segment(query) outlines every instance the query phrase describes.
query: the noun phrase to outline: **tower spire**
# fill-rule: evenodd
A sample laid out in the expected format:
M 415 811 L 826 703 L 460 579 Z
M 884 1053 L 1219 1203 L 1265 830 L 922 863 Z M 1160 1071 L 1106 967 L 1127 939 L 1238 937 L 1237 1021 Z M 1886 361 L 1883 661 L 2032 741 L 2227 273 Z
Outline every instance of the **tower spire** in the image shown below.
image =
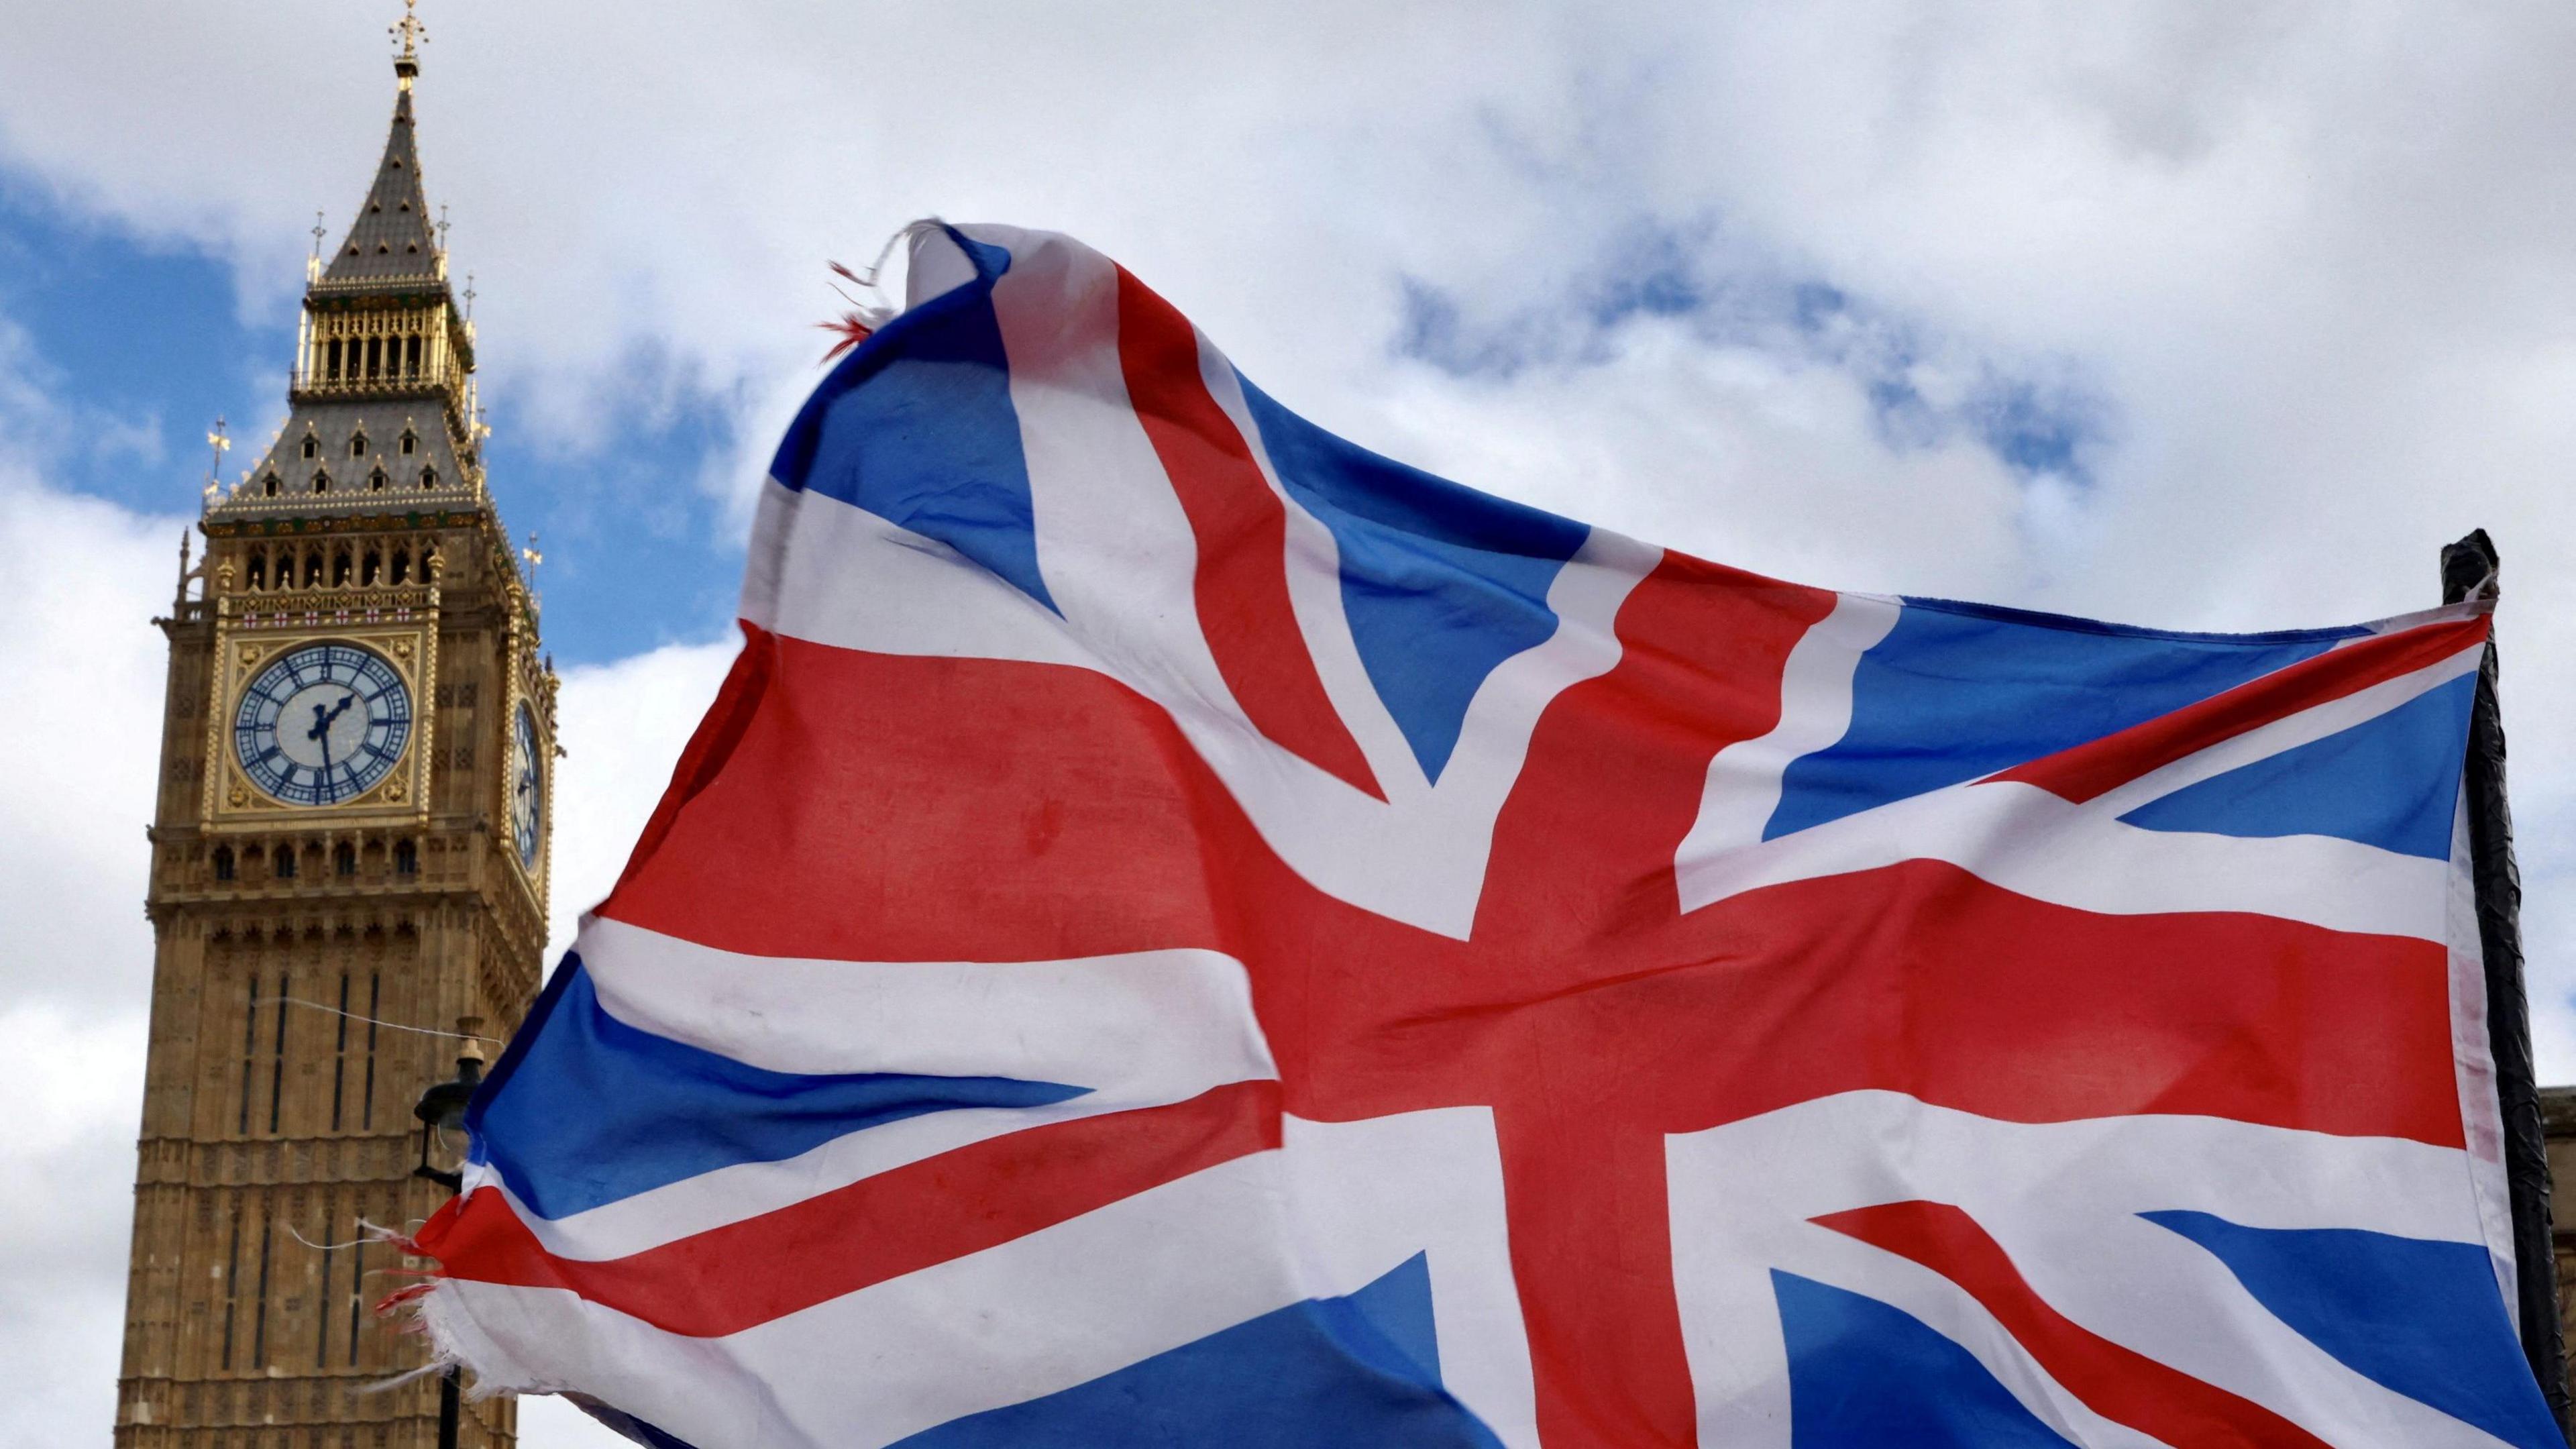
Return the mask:
M 412 82 L 418 71 L 416 45 L 418 22 L 407 8 L 403 22 L 392 28 L 405 45 L 397 60 L 398 94 L 385 145 L 376 173 L 339 250 L 324 264 L 324 278 L 335 283 L 429 276 L 435 274 L 437 245 L 420 172 L 415 133 Z
M 210 504 L 210 511 L 237 516 L 339 513 L 480 498 L 481 478 L 473 335 L 447 279 L 443 229 L 425 194 L 416 135 L 414 86 L 425 30 L 408 0 L 395 26 L 397 91 L 384 147 L 363 199 L 336 249 L 321 249 L 308 263 L 308 281 L 290 386 L 288 423 L 244 482 Z

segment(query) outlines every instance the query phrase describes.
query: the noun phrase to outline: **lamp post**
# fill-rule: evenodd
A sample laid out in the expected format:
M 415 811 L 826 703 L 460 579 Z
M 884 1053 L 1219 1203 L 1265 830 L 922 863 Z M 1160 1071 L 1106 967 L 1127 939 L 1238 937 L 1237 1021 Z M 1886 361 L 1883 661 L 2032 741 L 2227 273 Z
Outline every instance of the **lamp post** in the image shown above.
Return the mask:
M 419 1161 L 412 1175 L 442 1185 L 452 1195 L 461 1189 L 461 1163 L 456 1170 L 439 1169 L 433 1161 L 433 1148 L 445 1132 L 461 1128 L 466 1107 L 481 1079 L 484 1059 L 478 1041 L 469 1035 L 464 1038 L 457 1055 L 455 1078 L 428 1086 L 414 1107 L 414 1114 L 419 1123 Z M 461 1404 L 459 1371 L 452 1363 L 440 1376 L 438 1449 L 457 1449 Z

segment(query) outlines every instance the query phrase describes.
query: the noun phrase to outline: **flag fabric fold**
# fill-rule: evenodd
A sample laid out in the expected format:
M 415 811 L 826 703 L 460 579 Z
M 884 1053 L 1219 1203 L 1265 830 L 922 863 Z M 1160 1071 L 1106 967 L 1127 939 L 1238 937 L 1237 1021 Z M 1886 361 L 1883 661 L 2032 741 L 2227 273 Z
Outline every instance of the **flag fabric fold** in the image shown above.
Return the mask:
M 484 1388 L 566 1392 L 639 1442 L 713 1449 L 1005 1444 L 1991 1446 L 2558 1444 L 2515 1337 L 2513 1260 L 2459 805 L 2468 713 L 2489 618 L 2474 604 L 2347 628 L 2222 637 L 1806 588 L 1747 575 L 1463 488 L 1354 446 L 1288 412 L 1133 275 L 1067 237 L 995 226 L 915 228 L 906 305 L 841 358 L 787 431 L 761 495 L 743 597 L 744 648 L 634 854 L 471 1106 L 465 1190 L 416 1239 L 442 1266 L 419 1311 Z

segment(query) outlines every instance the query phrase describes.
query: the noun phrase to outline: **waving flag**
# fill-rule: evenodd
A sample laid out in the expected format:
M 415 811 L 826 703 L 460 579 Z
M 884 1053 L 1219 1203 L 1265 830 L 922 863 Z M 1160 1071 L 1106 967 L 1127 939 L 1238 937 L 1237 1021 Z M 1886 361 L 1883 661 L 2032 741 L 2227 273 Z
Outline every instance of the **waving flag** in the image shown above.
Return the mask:
M 645 1443 L 734 1446 L 1002 1445 L 2521 1446 L 2560 1443 L 2517 1347 L 2507 1201 L 2459 819 L 2466 720 L 2488 619 L 2473 605 L 2346 629 L 2219 637 L 1803 588 L 1742 574 L 1464 489 L 1349 445 L 1285 410 L 1135 277 L 1066 237 L 977 225 L 917 237 L 907 307 L 831 372 L 780 446 L 755 526 L 739 660 L 630 863 L 473 1105 L 466 1190 L 420 1237 L 445 1274 L 422 1302 L 434 1334 L 490 1387 L 571 1392 Z

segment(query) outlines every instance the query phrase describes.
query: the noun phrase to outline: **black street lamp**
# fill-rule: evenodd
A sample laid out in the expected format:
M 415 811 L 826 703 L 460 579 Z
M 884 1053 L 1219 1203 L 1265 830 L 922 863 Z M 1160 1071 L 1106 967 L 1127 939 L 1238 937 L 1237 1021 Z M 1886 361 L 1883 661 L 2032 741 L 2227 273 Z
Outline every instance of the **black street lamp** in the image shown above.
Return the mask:
M 479 1041 L 467 1035 L 457 1053 L 455 1078 L 428 1086 L 413 1109 L 420 1124 L 419 1162 L 412 1175 L 440 1184 L 452 1194 L 461 1190 L 461 1169 L 446 1170 L 433 1165 L 433 1147 L 438 1138 L 449 1131 L 461 1129 L 465 1110 L 482 1077 L 483 1059 Z M 438 1449 L 457 1449 L 461 1406 L 459 1371 L 452 1363 L 440 1376 Z
M 452 1194 L 461 1189 L 461 1170 L 443 1170 L 433 1165 L 433 1147 L 445 1132 L 461 1129 L 465 1109 L 482 1076 L 483 1058 L 479 1043 L 468 1037 L 461 1046 L 456 1059 L 456 1077 L 432 1085 L 423 1092 L 413 1111 L 420 1124 L 419 1163 L 412 1175 L 440 1184 Z

